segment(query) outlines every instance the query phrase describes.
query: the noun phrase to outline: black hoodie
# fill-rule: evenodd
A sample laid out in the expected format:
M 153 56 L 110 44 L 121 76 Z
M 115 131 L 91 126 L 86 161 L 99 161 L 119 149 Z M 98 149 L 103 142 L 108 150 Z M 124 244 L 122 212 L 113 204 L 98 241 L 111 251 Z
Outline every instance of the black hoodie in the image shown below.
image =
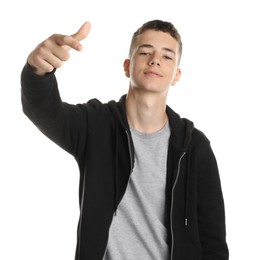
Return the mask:
M 74 156 L 78 164 L 80 173 L 79 197 L 80 207 L 80 215 L 77 236 L 76 260 L 102 260 L 106 251 L 109 231 L 113 216 L 125 192 L 134 163 L 134 150 L 132 138 L 126 116 L 125 102 L 126 96 L 122 96 L 119 102 L 112 101 L 104 104 L 94 98 L 85 104 L 71 105 L 61 101 L 54 72 L 41 76 L 36 76 L 30 66 L 26 64 L 22 72 L 21 78 L 23 111 L 43 133 L 65 150 Z M 167 164 L 166 207 L 166 224 L 168 231 L 168 240 L 171 260 L 228 260 L 228 249 L 226 241 L 224 205 L 217 163 L 209 142 L 203 133 L 195 128 L 192 122 L 181 118 L 167 105 L 166 109 L 171 127 Z

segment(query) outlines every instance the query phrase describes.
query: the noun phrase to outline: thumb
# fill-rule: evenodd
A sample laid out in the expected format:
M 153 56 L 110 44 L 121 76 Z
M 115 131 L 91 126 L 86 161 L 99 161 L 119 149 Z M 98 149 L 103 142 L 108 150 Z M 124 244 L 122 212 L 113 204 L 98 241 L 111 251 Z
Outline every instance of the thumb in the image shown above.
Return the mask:
M 88 22 L 85 22 L 75 34 L 71 35 L 75 40 L 80 41 L 86 38 L 90 31 L 91 26 L 90 22 L 86 21 Z
M 85 22 L 76 33 L 69 36 L 65 38 L 64 37 L 65 41 L 64 43 L 62 38 L 58 39 L 58 44 L 68 51 L 72 48 L 79 51 L 82 50 L 82 46 L 79 42 L 87 37 L 88 34 L 90 30 L 91 25 L 89 22 Z

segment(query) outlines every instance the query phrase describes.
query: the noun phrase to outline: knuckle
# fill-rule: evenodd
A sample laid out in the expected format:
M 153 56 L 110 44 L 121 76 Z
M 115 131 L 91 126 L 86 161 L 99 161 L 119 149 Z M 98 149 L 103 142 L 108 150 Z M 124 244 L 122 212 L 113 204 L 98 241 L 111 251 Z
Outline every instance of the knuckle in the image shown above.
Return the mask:
M 61 35 L 54 33 L 56 34 L 52 34 L 48 39 L 54 39 L 60 36 Z
M 55 62 L 54 66 L 55 68 L 59 68 L 63 65 L 63 61 L 59 60 Z
M 62 59 L 64 60 L 62 61 L 67 61 L 70 57 L 70 56 L 69 52 L 65 52 L 65 54 L 64 54 Z
M 63 35 L 61 41 L 63 43 L 69 45 L 71 40 L 70 38 L 71 37 L 67 35 Z
M 39 52 L 34 53 L 33 58 L 33 59 L 35 63 L 35 64 L 39 64 L 42 59 L 42 55 L 40 50 L 37 51 Z
M 69 36 L 68 35 L 64 35 L 62 36 L 63 38 L 62 37 L 63 41 L 68 41 L 69 40 Z
M 45 45 L 41 45 L 38 49 L 36 53 L 35 52 L 35 56 L 39 57 L 44 55 L 45 51 Z
M 50 49 L 51 44 L 52 45 L 51 41 L 52 42 L 50 38 L 42 42 L 38 49 L 39 52 L 45 52 L 46 49 Z
M 54 67 L 49 64 L 45 69 L 45 72 L 48 73 L 52 72 L 54 68 Z

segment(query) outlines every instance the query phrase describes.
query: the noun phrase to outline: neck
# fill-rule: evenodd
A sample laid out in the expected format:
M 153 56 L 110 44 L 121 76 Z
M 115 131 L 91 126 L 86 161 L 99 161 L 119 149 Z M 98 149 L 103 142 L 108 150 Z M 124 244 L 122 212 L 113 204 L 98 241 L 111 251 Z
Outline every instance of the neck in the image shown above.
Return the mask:
M 163 128 L 167 121 L 166 106 L 166 97 L 161 96 L 149 93 L 140 95 L 129 90 L 126 101 L 126 108 L 128 121 L 131 126 L 140 132 L 145 133 L 152 133 L 157 131 Z

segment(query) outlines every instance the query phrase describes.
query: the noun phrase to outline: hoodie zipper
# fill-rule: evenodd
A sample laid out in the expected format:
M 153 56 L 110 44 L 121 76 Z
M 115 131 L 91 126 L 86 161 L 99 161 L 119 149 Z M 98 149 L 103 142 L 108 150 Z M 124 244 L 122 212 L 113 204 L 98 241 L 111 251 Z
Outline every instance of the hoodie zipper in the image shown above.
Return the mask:
M 125 130 L 127 137 L 128 141 L 128 145 L 130 158 L 130 165 L 131 163 L 130 167 L 131 165 L 130 175 L 130 177 L 132 172 L 133 166 L 132 160 L 133 156 L 131 148 L 131 138 L 127 130 Z
M 183 153 L 179 159 L 178 164 L 177 174 L 176 177 L 172 190 L 171 200 L 170 217 L 170 226 L 172 242 L 171 252 L 170 259 L 173 260 L 174 243 L 174 239 L 173 226 L 173 210 L 174 194 L 175 188 L 179 177 L 181 165 L 182 160 L 186 153 L 187 152 L 183 152 Z
M 130 180 L 133 167 L 132 159 L 133 157 L 131 147 L 131 140 L 129 134 L 127 130 L 125 130 L 127 136 L 128 142 L 128 147 L 129 151 L 131 168 L 129 177 L 127 184 L 128 186 L 129 180 Z M 105 251 L 102 259 L 104 260 L 105 258 L 105 256 L 107 252 L 108 247 L 109 235 L 108 238 L 106 245 Z M 115 217 L 117 214 L 117 210 L 116 208 Z

